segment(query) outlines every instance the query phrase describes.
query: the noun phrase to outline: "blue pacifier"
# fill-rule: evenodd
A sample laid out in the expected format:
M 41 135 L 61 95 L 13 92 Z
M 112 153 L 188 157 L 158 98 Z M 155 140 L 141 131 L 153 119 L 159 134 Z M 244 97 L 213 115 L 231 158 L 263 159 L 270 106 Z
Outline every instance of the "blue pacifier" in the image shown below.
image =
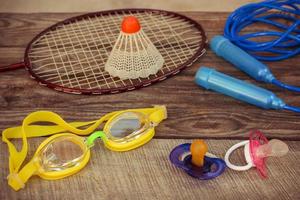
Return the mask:
M 221 159 L 207 152 L 208 148 L 206 143 L 202 140 L 195 140 L 192 144 L 188 143 L 182 144 L 174 148 L 171 152 L 169 156 L 170 161 L 176 166 L 184 170 L 188 174 L 193 177 L 202 180 L 207 180 L 215 178 L 223 173 L 226 167 L 226 163 Z

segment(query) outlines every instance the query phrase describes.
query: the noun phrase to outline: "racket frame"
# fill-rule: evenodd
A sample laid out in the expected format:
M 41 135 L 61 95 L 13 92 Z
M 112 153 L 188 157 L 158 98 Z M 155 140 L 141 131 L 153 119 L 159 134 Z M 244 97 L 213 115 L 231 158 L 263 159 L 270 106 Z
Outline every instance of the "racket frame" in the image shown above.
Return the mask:
M 37 81 L 41 85 L 43 85 L 55 90 L 67 93 L 78 94 L 83 94 L 87 95 L 92 94 L 110 94 L 123 92 L 137 89 L 148 86 L 153 84 L 164 80 L 179 73 L 179 72 L 195 63 L 206 51 L 206 48 L 208 43 L 206 35 L 204 30 L 200 24 L 194 20 L 183 15 L 173 12 L 156 9 L 130 8 L 125 9 L 119 9 L 96 12 L 93 12 L 77 16 L 72 17 L 56 23 L 42 31 L 33 38 L 27 46 L 24 55 L 24 65 L 26 70 L 30 73 L 31 77 Z M 133 85 L 119 87 L 115 89 L 90 89 L 70 88 L 52 83 L 41 78 L 32 70 L 31 63 L 29 58 L 29 54 L 32 44 L 42 36 L 49 32 L 49 31 L 54 30 L 60 25 L 66 25 L 72 23 L 76 21 L 84 20 L 86 18 L 93 18 L 99 16 L 107 15 L 124 14 L 124 12 L 129 14 L 129 12 L 138 12 L 165 13 L 169 16 L 174 15 L 175 17 L 177 16 L 193 24 L 201 33 L 202 40 L 200 41 L 199 48 L 193 56 L 189 60 L 167 73 L 162 76 L 157 77 L 152 79 L 143 81 Z

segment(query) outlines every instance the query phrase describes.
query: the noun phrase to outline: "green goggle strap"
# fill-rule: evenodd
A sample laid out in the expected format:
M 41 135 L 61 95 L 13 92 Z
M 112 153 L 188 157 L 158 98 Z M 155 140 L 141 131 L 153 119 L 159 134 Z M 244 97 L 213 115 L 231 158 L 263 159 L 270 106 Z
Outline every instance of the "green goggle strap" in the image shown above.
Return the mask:
M 101 139 L 107 136 L 105 134 L 103 131 L 97 131 L 95 132 L 89 136 L 86 140 L 86 143 L 89 149 L 90 148 L 93 146 L 94 146 L 94 144 L 95 140 L 99 138 Z

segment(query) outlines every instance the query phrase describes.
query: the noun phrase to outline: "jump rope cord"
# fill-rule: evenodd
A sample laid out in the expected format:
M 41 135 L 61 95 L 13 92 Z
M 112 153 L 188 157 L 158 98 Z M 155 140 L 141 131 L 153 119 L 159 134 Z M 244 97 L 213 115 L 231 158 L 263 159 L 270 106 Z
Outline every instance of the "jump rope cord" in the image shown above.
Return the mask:
M 224 31 L 224 36 L 228 38 L 233 43 L 246 51 L 258 60 L 267 61 L 277 61 L 286 59 L 299 54 L 300 52 L 300 0 L 267 0 L 262 2 L 249 4 L 241 7 L 236 10 L 228 17 Z M 240 34 L 241 31 L 254 23 L 263 23 L 268 27 L 272 26 L 276 29 L 268 30 L 245 34 Z M 283 83 L 276 79 L 274 79 L 271 83 L 277 86 L 291 91 L 300 92 L 300 87 L 293 86 Z M 264 38 L 268 39 L 271 38 L 276 38 L 272 40 L 256 41 L 259 37 L 260 39 Z M 268 56 L 263 54 L 268 53 Z
M 224 33 L 227 38 L 259 60 L 268 61 L 276 61 L 286 59 L 300 53 L 300 6 L 300 0 L 268 0 L 262 2 L 249 4 L 241 7 L 232 13 L 228 18 L 225 27 Z M 279 31 L 271 30 L 273 31 L 267 30 L 252 33 L 240 35 L 240 32 L 247 27 L 257 22 L 265 24 L 268 26 L 273 26 Z M 258 42 L 251 40 L 258 37 L 275 37 L 274 40 L 262 42 Z M 264 56 L 260 54 L 263 52 L 268 52 L 272 54 L 272 56 Z M 285 20 L 283 22 L 279 22 L 280 18 Z M 280 12 L 273 12 L 278 11 Z
M 295 112 L 300 113 L 300 107 L 297 107 L 286 105 L 283 107 L 283 109 Z

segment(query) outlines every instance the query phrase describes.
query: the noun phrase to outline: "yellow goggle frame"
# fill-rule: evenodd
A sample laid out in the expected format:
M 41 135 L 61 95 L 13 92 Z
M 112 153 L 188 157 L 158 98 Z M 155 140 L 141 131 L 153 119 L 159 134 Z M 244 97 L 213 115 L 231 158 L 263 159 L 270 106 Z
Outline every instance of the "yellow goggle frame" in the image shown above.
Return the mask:
M 74 137 L 72 141 L 73 142 L 82 148 L 87 144 L 83 138 L 75 135 L 88 135 L 95 131 L 102 122 L 107 121 L 103 129 L 105 134 L 101 134 L 101 138 L 108 149 L 115 151 L 126 151 L 134 149 L 146 143 L 151 140 L 155 133 L 154 128 L 157 125 L 163 120 L 167 118 L 167 114 L 165 106 L 155 106 L 154 108 L 136 109 L 130 109 L 122 111 L 111 112 L 102 117 L 98 120 L 87 122 L 75 122 L 67 123 L 58 115 L 52 112 L 46 111 L 39 111 L 29 114 L 23 121 L 22 126 L 9 128 L 2 132 L 2 140 L 7 143 L 10 155 L 9 158 L 9 167 L 10 173 L 8 177 L 8 183 L 13 189 L 18 190 L 24 187 L 27 180 L 34 174 L 39 176 L 44 179 L 53 180 L 63 178 L 71 175 L 82 169 L 88 162 L 90 158 L 90 152 L 89 148 L 92 144 L 89 144 L 88 148 L 80 161 L 77 165 L 67 168 L 62 171 L 45 171 L 37 160 L 40 151 L 56 139 L 60 137 Z M 114 138 L 110 132 L 109 127 L 116 117 L 128 112 L 139 113 L 142 115 L 147 117 L 149 123 L 147 129 L 139 134 L 128 135 L 127 139 Z M 36 152 L 32 160 L 20 170 L 20 168 L 24 161 L 27 155 L 28 149 L 27 137 L 33 137 L 46 136 L 49 135 L 53 135 L 41 143 Z M 17 151 L 10 139 L 13 138 L 22 138 L 23 143 L 21 151 Z M 40 125 L 31 125 L 38 122 L 49 122 L 57 125 L 46 126 Z M 85 129 L 77 129 L 82 126 L 90 126 Z M 66 131 L 72 133 L 61 133 Z

